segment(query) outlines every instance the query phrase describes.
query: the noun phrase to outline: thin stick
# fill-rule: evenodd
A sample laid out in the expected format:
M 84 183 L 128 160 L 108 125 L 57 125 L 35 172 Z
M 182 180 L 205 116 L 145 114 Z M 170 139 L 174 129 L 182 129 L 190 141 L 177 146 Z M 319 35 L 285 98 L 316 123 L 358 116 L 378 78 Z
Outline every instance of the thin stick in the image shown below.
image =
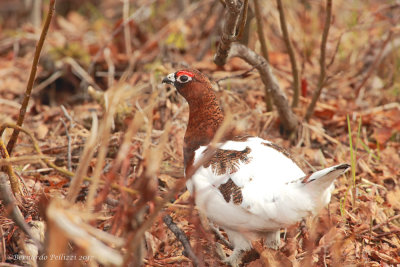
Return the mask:
M 269 62 L 269 58 L 267 45 L 266 42 L 263 31 L 263 27 L 261 11 L 260 7 L 259 0 L 254 0 L 256 22 L 257 24 L 257 31 L 261 47 L 262 56 Z M 267 111 L 272 111 L 272 103 L 268 90 L 265 90 L 265 102 L 267 107 Z
M 52 17 L 54 12 L 55 0 L 50 0 L 48 13 L 41 33 L 39 41 L 36 47 L 35 53 L 28 82 L 27 87 L 20 111 L 19 116 L 17 121 L 17 125 L 22 126 L 31 94 L 36 75 L 37 67 L 39 60 L 41 51 L 47 34 Z M 9 154 L 11 155 L 12 151 L 17 140 L 19 134 L 19 130 L 15 129 L 14 130 L 11 137 L 7 145 L 7 149 Z
M 279 13 L 281 28 L 283 36 L 283 38 L 287 48 L 291 64 L 293 77 L 293 89 L 294 93 L 292 103 L 292 107 L 297 107 L 299 100 L 299 90 L 300 86 L 299 75 L 296 59 L 293 47 L 289 37 L 283 6 L 281 0 L 277 0 L 277 4 Z
M 326 67 L 325 63 L 326 59 L 326 45 L 328 37 L 331 22 L 332 12 L 332 0 L 327 0 L 326 7 L 326 15 L 324 29 L 323 31 L 321 44 L 320 51 L 320 74 L 318 82 L 318 86 L 313 96 L 312 101 L 309 106 L 306 113 L 305 120 L 308 121 L 311 117 L 314 111 L 317 102 L 319 98 L 323 88 L 325 82 L 326 76 Z
M 211 224 L 209 224 L 210 229 L 212 230 L 218 240 L 222 240 L 221 241 L 225 246 L 231 250 L 235 249 L 234 248 L 232 244 L 222 235 L 218 228 Z
M 183 254 L 185 256 L 186 256 L 192 260 L 194 266 L 198 266 L 199 265 L 199 261 L 197 257 L 193 251 L 191 246 L 189 240 L 185 234 L 173 221 L 172 217 L 170 215 L 166 215 L 162 218 L 164 222 L 167 226 L 174 234 L 181 243 L 184 249 Z
M 70 127 L 74 127 L 75 124 L 73 119 L 69 114 L 65 107 L 62 105 L 61 104 L 61 108 L 65 117 L 69 120 L 71 124 Z
M 254 4 L 255 14 L 257 26 L 257 31 L 261 47 L 261 51 L 264 58 L 269 62 L 268 48 L 267 45 L 264 35 L 263 30 L 263 25 L 261 12 L 261 8 L 259 2 L 259 0 L 254 0 Z

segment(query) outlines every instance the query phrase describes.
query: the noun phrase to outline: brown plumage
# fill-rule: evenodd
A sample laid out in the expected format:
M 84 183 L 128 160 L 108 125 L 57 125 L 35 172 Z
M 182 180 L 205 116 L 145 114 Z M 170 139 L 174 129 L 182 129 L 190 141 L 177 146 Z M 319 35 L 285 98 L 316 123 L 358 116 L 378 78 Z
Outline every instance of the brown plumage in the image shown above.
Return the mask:
M 211 165 L 214 172 L 218 175 L 222 175 L 226 173 L 234 174 L 238 170 L 239 162 L 248 163 L 252 160 L 248 155 L 251 151 L 250 147 L 246 147 L 245 149 L 241 151 L 231 150 L 227 150 L 217 149 L 214 156 L 205 163 L 203 167 L 207 168 Z M 208 152 L 208 148 L 202 153 L 205 154 Z
M 232 180 L 233 179 L 229 179 L 226 183 L 220 185 L 218 188 L 223 196 L 226 202 L 230 202 L 231 199 L 231 197 L 234 204 L 238 205 L 242 203 L 243 199 L 241 188 L 235 184 Z
M 200 146 L 208 145 L 223 122 L 224 116 L 216 96 L 212 89 L 210 81 L 205 75 L 198 71 L 193 69 L 186 69 L 175 73 L 174 79 L 179 78 L 178 74 L 194 74 L 190 83 L 175 83 L 173 84 L 181 95 L 185 98 L 189 105 L 189 120 L 184 139 L 184 164 L 186 169 L 191 167 L 193 161 L 194 153 Z M 171 84 L 170 80 L 164 79 L 163 82 Z

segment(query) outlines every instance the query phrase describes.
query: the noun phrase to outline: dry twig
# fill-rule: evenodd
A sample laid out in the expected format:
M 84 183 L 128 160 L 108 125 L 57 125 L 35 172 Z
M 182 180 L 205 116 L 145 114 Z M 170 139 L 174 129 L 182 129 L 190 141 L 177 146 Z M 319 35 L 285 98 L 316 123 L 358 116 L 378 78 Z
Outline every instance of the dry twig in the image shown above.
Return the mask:
M 290 40 L 286 22 L 284 11 L 282 3 L 282 0 L 277 0 L 277 4 L 279 13 L 281 27 L 283 36 L 288 52 L 292 69 L 293 79 L 293 88 L 294 94 L 293 96 L 292 107 L 297 107 L 299 100 L 300 81 L 295 54 L 294 51 L 292 44 Z
M 35 53 L 27 86 L 22 104 L 20 110 L 17 122 L 17 126 L 22 126 L 30 98 L 32 90 L 36 75 L 37 67 L 39 60 L 41 51 L 45 40 L 52 17 L 54 12 L 55 0 L 51 0 L 49 6 L 49 10 L 41 33 L 39 41 L 36 47 Z M 6 149 L 1 139 L 0 148 L 0 153 L 3 158 L 8 158 L 11 154 L 18 137 L 20 131 L 15 127 L 9 140 Z M 11 165 L 7 165 L 5 169 L 7 172 L 11 183 L 12 189 L 15 195 L 22 195 L 23 193 L 21 189 L 19 180 L 15 176 Z M 0 137 L 0 139 L 2 135 L 2 131 Z
M 39 41 L 36 48 L 29 78 L 27 87 L 22 105 L 20 111 L 19 116 L 17 121 L 17 125 L 22 126 L 25 116 L 27 108 L 30 98 L 32 90 L 36 75 L 37 67 L 39 60 L 41 51 L 47 34 L 52 17 L 54 12 L 55 0 L 50 0 L 48 13 L 41 33 Z M 13 149 L 18 137 L 19 133 L 19 129 L 14 129 L 11 137 L 7 145 L 7 149 L 9 154 L 11 155 Z
M 327 0 L 326 7 L 326 15 L 324 29 L 323 31 L 321 44 L 320 51 L 320 75 L 319 77 L 317 90 L 314 92 L 312 100 L 307 110 L 305 118 L 308 122 L 314 111 L 317 102 L 319 98 L 326 79 L 326 63 L 325 65 L 326 57 L 326 45 L 330 27 L 332 14 L 332 0 Z
M 254 0 L 254 6 L 255 14 L 257 25 L 257 31 L 261 47 L 261 52 L 263 57 L 269 62 L 269 58 L 267 45 L 266 42 L 263 31 L 263 27 L 261 11 L 260 7 L 259 0 Z M 271 111 L 273 107 L 272 106 L 272 102 L 269 94 L 267 88 L 265 90 L 265 102 L 267 107 L 267 111 Z
M 163 221 L 174 234 L 181 243 L 184 249 L 183 254 L 185 256 L 186 256 L 192 260 L 194 266 L 199 266 L 199 261 L 192 249 L 189 240 L 185 234 L 173 221 L 172 217 L 170 215 L 166 215 L 163 217 Z

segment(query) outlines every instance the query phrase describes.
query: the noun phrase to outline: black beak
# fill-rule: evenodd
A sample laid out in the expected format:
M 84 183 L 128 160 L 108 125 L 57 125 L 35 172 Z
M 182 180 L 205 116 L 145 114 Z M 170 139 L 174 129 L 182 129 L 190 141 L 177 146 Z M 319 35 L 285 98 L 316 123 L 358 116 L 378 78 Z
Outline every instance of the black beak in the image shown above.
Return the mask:
M 173 81 L 169 80 L 168 77 L 165 77 L 162 81 L 162 83 L 173 84 Z
M 169 84 L 174 85 L 175 81 L 175 75 L 176 74 L 172 73 L 170 74 L 165 77 L 164 78 L 162 81 L 162 83 L 165 83 Z

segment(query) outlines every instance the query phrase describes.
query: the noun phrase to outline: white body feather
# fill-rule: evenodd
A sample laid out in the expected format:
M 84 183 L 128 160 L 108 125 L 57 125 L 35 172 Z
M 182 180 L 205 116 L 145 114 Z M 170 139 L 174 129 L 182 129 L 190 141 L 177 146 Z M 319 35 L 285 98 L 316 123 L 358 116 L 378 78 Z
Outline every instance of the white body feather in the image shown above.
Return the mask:
M 306 216 L 316 213 L 330 202 L 334 179 L 345 171 L 335 171 L 336 166 L 328 168 L 313 174 L 307 178 L 310 183 L 303 183 L 301 178 L 307 175 L 289 158 L 283 153 L 265 144 L 270 142 L 257 137 L 252 137 L 244 141 L 229 141 L 223 144 L 219 149 L 242 151 L 248 147 L 251 151 L 247 156 L 252 159 L 247 163 L 238 161 L 238 167 L 236 172 L 217 175 L 213 170 L 211 165 L 206 168 L 201 166 L 187 183 L 187 187 L 191 194 L 195 194 L 196 205 L 215 223 L 224 228 L 236 249 L 247 250 L 251 245 L 251 240 L 274 233 L 280 229 L 296 223 Z M 232 198 L 228 203 L 224 198 L 218 187 L 230 179 L 242 190 L 242 203 L 234 204 Z M 202 146 L 195 152 L 194 165 L 200 160 L 206 147 Z M 322 177 L 323 182 L 315 182 Z

